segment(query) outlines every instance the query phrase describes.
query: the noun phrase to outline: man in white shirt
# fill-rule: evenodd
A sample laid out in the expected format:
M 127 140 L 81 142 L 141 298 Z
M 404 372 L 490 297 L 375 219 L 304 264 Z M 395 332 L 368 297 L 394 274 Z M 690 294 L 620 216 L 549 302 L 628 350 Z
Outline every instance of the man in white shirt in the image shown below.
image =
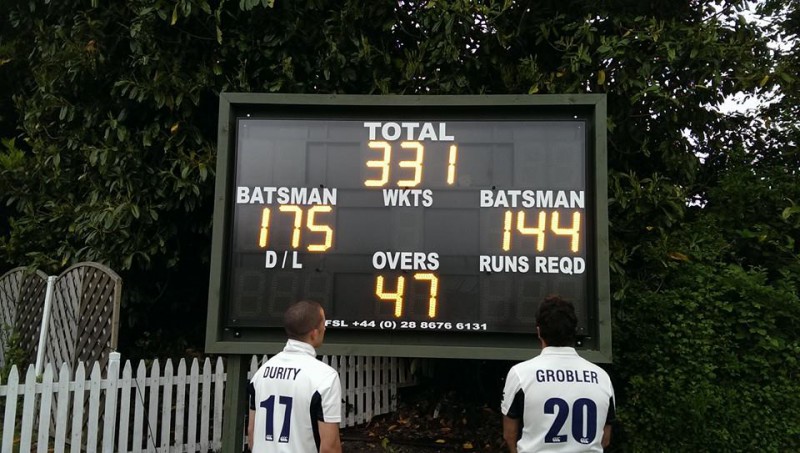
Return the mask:
M 341 386 L 337 371 L 316 358 L 316 349 L 322 345 L 325 332 L 325 313 L 319 303 L 305 300 L 291 305 L 284 314 L 284 327 L 289 338 L 283 351 L 271 358 L 256 371 L 248 387 L 249 410 L 248 443 L 253 453 L 269 452 L 292 453 L 306 452 L 341 453 L 339 426 L 341 419 Z
M 529 453 L 533 452 L 566 453 L 601 452 L 610 443 L 611 425 L 615 415 L 614 390 L 608 374 L 600 367 L 580 357 L 574 348 L 577 320 L 573 304 L 558 297 L 548 297 L 542 302 L 537 313 L 537 331 L 542 347 L 541 355 L 511 367 L 505 383 L 501 408 L 503 415 L 503 435 L 512 453 Z

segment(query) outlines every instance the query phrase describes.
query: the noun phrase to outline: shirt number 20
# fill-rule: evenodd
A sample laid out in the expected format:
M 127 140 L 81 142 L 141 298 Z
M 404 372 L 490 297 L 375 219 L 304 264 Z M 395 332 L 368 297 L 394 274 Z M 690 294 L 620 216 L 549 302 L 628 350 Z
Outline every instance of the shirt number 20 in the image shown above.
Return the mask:
M 594 440 L 596 436 L 597 426 L 597 407 L 595 402 L 586 398 L 579 398 L 572 404 L 571 433 L 574 439 L 581 444 L 591 444 Z M 570 407 L 566 401 L 560 398 L 549 398 L 544 405 L 544 412 L 547 414 L 556 414 L 556 418 L 545 436 L 544 443 L 562 443 L 567 441 L 568 436 L 560 433 L 562 429 L 569 417 Z

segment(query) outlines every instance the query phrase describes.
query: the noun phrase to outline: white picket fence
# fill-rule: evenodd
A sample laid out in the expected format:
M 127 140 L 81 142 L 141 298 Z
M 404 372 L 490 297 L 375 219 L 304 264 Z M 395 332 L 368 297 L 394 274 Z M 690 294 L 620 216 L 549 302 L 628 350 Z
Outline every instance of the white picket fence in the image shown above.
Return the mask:
M 206 358 L 201 367 L 197 359 L 193 359 L 189 367 L 182 358 L 175 369 L 169 359 L 162 368 L 157 359 L 148 367 L 144 361 L 138 363 L 135 374 L 130 362 L 126 361 L 120 376 L 118 361 L 111 360 L 106 374 L 95 363 L 87 379 L 84 363 L 79 363 L 73 375 L 67 364 L 62 365 L 57 375 L 51 366 L 47 365 L 41 378 L 37 378 L 33 365 L 28 368 L 23 382 L 16 367 L 12 368 L 6 383 L 0 382 L 0 411 L 3 415 L 0 452 L 121 452 L 199 452 L 218 451 L 221 447 L 225 374 L 223 360 L 219 358 L 213 363 Z M 322 358 L 339 372 L 343 388 L 343 427 L 357 425 L 395 409 L 397 387 L 412 384 L 412 376 L 405 360 L 381 357 L 343 357 L 334 356 Z M 257 368 L 261 361 L 253 356 L 250 366 L 250 376 Z

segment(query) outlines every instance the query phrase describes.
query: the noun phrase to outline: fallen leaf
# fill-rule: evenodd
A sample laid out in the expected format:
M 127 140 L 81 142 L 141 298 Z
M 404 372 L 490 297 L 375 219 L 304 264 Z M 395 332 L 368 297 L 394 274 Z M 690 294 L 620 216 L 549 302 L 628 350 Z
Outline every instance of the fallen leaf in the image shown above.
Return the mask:
M 470 450 L 474 448 L 473 444 L 470 442 L 466 442 L 461 446 L 466 450 Z
M 668 253 L 669 258 L 670 258 L 677 261 L 689 261 L 689 257 L 682 253 L 678 252 L 670 252 L 671 253 Z
M 442 439 L 439 439 L 435 440 L 435 443 L 439 444 L 443 444 L 446 443 L 446 440 Z

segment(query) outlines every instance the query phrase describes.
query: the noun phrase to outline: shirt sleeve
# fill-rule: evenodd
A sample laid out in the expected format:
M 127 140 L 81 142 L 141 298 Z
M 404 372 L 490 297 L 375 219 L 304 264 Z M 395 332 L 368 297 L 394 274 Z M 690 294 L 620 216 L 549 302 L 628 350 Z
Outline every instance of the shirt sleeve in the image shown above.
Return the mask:
M 616 416 L 615 405 L 614 397 L 613 396 L 609 398 L 609 404 L 608 411 L 605 424 L 611 424 L 616 420 Z
M 335 371 L 331 373 L 331 378 L 324 384 L 320 387 L 319 392 L 321 397 L 322 415 L 322 421 L 328 423 L 341 423 L 341 386 L 338 374 Z
M 609 401 L 608 412 L 606 418 L 606 424 L 612 424 L 616 419 L 615 395 L 614 391 L 613 384 L 611 384 L 609 378 L 610 396 Z
M 501 404 L 501 412 L 505 415 L 515 418 L 512 410 L 512 406 L 515 406 L 515 400 L 519 399 L 517 395 L 521 393 L 521 389 L 519 377 L 514 367 L 512 367 L 509 371 L 506 378 Z

